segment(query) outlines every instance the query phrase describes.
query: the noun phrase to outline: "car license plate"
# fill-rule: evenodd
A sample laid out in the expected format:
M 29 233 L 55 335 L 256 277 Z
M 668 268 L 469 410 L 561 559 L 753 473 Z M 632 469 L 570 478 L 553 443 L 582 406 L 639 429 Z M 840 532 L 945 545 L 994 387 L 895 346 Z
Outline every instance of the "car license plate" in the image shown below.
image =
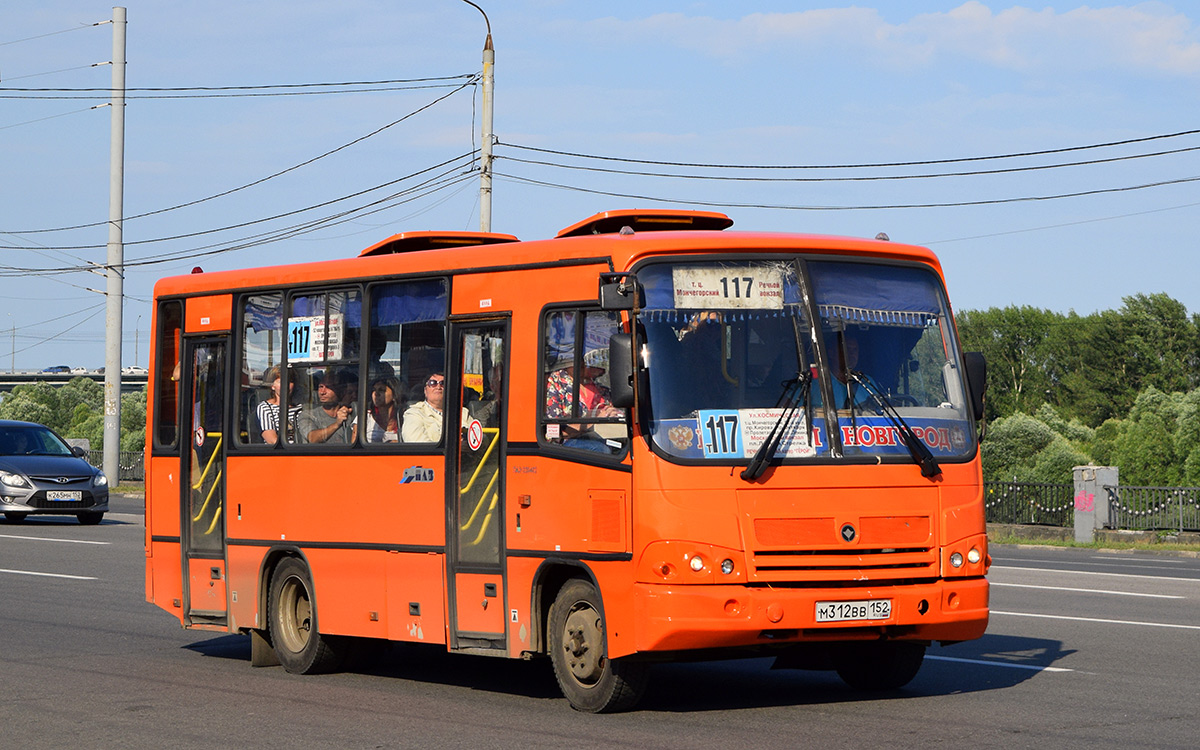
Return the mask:
M 46 491 L 46 497 L 48 501 L 80 501 L 82 498 L 82 493 L 79 491 Z
M 873 599 L 869 600 L 845 601 L 829 601 L 816 603 L 816 622 L 835 622 L 877 620 L 885 620 L 890 618 L 892 601 L 888 599 Z

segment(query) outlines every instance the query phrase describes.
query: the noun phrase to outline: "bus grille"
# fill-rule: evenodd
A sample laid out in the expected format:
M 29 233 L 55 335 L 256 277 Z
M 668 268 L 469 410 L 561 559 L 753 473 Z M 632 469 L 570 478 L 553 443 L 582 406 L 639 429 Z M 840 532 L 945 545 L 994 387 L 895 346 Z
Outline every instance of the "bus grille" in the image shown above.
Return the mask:
M 939 573 L 938 553 L 934 545 L 930 517 L 922 514 L 889 516 L 865 516 L 854 519 L 855 537 L 850 541 L 839 538 L 840 523 L 831 517 L 778 519 L 757 519 L 753 524 L 754 536 L 757 542 L 751 556 L 752 575 L 761 582 L 811 582 L 880 581 L 937 577 Z
M 939 572 L 935 551 L 929 547 L 911 548 L 796 550 L 755 550 L 751 562 L 754 575 L 760 580 L 777 581 L 811 581 L 880 580 L 934 577 Z

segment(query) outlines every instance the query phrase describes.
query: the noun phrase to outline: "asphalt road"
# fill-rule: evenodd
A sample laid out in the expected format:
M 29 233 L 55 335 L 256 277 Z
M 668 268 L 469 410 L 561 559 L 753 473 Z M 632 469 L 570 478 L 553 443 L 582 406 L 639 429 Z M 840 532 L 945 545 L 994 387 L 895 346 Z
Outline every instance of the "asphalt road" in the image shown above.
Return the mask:
M 1200 559 L 1146 554 L 1017 547 L 993 547 L 992 622 L 984 639 L 931 650 L 920 674 L 906 689 L 885 695 L 857 695 L 830 673 L 771 670 L 768 658 L 656 666 L 643 704 L 627 715 L 593 716 L 573 712 L 559 694 L 548 664 L 451 655 L 437 648 L 396 646 L 363 655 L 347 673 L 306 677 L 250 666 L 247 637 L 182 630 L 172 617 L 144 601 L 143 530 L 138 501 L 122 498 L 100 526 L 82 527 L 72 517 L 32 519 L 21 525 L 0 521 L 0 746 L 119 748 L 565 748 L 955 748 L 1196 748 L 1200 740 Z

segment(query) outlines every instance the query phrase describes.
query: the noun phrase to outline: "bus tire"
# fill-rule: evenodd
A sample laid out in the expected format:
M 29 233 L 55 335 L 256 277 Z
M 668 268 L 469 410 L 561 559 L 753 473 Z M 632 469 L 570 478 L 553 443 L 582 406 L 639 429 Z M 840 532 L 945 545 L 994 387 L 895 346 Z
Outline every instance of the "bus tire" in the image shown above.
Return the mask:
M 557 680 L 562 692 L 574 710 L 590 713 L 606 713 L 626 710 L 634 706 L 645 692 L 648 674 L 646 665 L 624 659 L 607 658 L 605 627 L 599 592 L 591 582 L 572 578 L 560 590 L 550 611 L 548 621 L 549 649 Z
M 289 557 L 282 560 L 272 575 L 269 596 L 269 630 L 273 647 L 280 663 L 286 671 L 296 674 L 316 674 L 336 670 L 342 661 L 342 650 L 338 639 L 322 635 L 319 631 L 316 605 L 311 574 L 306 565 L 298 559 Z
M 906 685 L 915 677 L 922 665 L 926 647 L 920 643 L 897 641 L 863 643 L 849 649 L 837 671 L 842 680 L 855 690 L 866 691 L 881 691 L 897 689 Z

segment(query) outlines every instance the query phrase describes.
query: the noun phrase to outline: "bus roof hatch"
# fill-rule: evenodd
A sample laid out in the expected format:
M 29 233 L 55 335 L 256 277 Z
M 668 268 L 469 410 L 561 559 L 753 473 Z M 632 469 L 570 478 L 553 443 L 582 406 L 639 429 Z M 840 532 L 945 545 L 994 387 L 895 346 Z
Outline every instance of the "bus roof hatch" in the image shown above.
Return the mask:
M 628 226 L 636 232 L 646 231 L 701 230 L 722 230 L 732 226 L 733 220 L 723 213 L 703 211 L 660 209 L 655 210 L 628 209 L 598 213 L 582 221 L 563 229 L 557 234 L 558 238 L 596 234 L 618 234 L 622 228 Z
M 468 246 L 518 242 L 517 236 L 507 234 L 459 231 L 414 231 L 400 233 L 387 238 L 363 250 L 358 256 L 361 257 Z

